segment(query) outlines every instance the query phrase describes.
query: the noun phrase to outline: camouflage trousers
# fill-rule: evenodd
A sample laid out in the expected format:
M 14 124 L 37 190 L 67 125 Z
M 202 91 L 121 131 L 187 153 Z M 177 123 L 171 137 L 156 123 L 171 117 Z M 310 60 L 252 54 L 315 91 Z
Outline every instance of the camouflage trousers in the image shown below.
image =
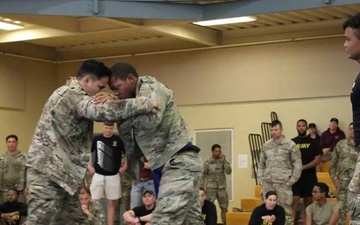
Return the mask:
M 225 225 L 226 223 L 226 212 L 228 211 L 228 207 L 229 203 L 228 195 L 225 188 L 218 189 L 210 188 L 206 188 L 206 195 L 208 200 L 212 202 L 214 202 L 216 198 L 218 202 L 221 210 L 221 215 L 222 223 Z
M 337 199 L 337 203 L 340 208 L 340 215 L 338 223 L 339 225 L 343 224 L 345 225 L 346 221 L 347 213 L 348 210 L 347 205 L 347 199 L 348 187 L 350 180 L 341 180 L 340 186 L 338 190 Z
M 202 161 L 196 152 L 190 151 L 185 151 L 174 155 L 163 167 L 162 174 L 156 208 L 152 214 L 152 225 L 205 225 L 202 219 L 201 206 L 198 196 L 199 188 L 199 182 L 202 176 L 203 169 L 203 165 Z
M 132 183 L 130 178 L 129 175 L 125 174 L 120 174 L 121 188 L 121 196 L 120 200 L 119 200 L 115 210 L 115 214 L 114 225 L 121 225 L 122 223 L 121 224 L 122 219 L 121 206 L 123 206 L 125 211 L 131 210 L 130 209 L 130 201 L 131 183 Z M 130 187 L 129 185 L 130 183 Z
M 121 203 L 124 207 L 125 211 L 130 210 L 130 206 L 131 198 L 130 200 L 131 192 L 132 182 L 130 177 L 127 173 L 119 175 L 121 176 Z
M 27 182 L 29 190 L 28 201 L 28 216 L 25 223 L 27 225 L 63 225 L 67 224 L 78 225 L 84 224 L 86 220 L 85 214 L 81 210 L 79 202 L 76 196 L 72 196 L 68 193 L 56 183 L 49 179 L 49 177 L 33 169 L 27 169 Z
M 288 186 L 284 183 L 271 183 L 263 182 L 262 185 L 262 193 L 264 200 L 265 198 L 265 194 L 269 191 L 274 191 L 276 192 L 278 197 L 277 199 L 277 203 L 284 208 L 286 217 L 286 221 L 285 224 L 288 225 L 293 225 L 292 210 L 293 195 L 291 186 Z

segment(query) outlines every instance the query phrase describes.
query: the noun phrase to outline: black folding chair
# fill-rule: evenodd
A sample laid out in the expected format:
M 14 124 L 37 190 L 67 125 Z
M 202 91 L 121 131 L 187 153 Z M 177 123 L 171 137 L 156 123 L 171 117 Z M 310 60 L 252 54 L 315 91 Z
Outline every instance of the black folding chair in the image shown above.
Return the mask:
M 260 153 L 262 148 L 263 142 L 262 136 L 258 134 L 249 134 L 248 138 L 250 147 L 250 149 L 252 160 L 253 171 L 254 173 L 256 185 L 258 185 L 257 174 L 258 166 L 260 159 Z
M 272 112 L 270 113 L 271 121 L 278 120 L 278 116 L 276 112 Z
M 264 143 L 269 140 L 271 139 L 270 129 L 271 125 L 271 123 L 266 122 L 262 122 L 261 125 L 261 130 L 262 134 L 263 142 Z

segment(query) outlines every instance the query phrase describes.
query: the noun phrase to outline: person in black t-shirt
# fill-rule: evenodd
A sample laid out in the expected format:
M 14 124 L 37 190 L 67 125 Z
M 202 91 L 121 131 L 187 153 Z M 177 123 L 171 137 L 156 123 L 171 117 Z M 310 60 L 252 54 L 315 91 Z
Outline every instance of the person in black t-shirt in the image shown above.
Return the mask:
M 349 18 L 343 23 L 343 27 L 345 36 L 345 41 L 344 46 L 347 54 L 349 58 L 356 61 L 360 64 L 360 13 L 359 13 Z M 360 144 L 360 72 L 356 78 L 353 84 L 350 96 L 350 98 L 352 105 L 353 116 L 354 138 L 355 143 L 359 149 Z
M 123 214 L 123 218 L 126 224 L 136 224 L 140 223 L 142 225 L 150 225 L 151 223 L 151 214 L 155 208 L 155 195 L 153 191 L 149 190 L 144 190 L 142 199 L 143 205 L 141 206 L 136 207 L 131 210 L 127 211 Z
M 217 223 L 217 214 L 215 204 L 210 201 L 206 199 L 206 192 L 204 188 L 200 187 L 199 193 L 199 197 L 202 208 L 202 215 L 205 225 L 216 225 Z
M 298 136 L 292 139 L 300 150 L 301 154 L 303 167 L 302 171 L 301 176 L 297 182 L 292 186 L 293 196 L 293 200 L 292 211 L 295 224 L 297 224 L 298 217 L 297 212 L 300 202 L 300 198 L 303 198 L 305 208 L 312 203 L 312 191 L 313 187 L 317 182 L 316 170 L 316 166 L 320 164 L 322 151 L 320 145 L 315 142 L 311 137 L 307 136 L 307 121 L 303 119 L 297 120 L 297 128 Z M 305 215 L 305 211 L 301 212 Z
M 92 162 L 89 162 L 88 167 L 89 172 L 93 175 L 90 187 L 92 199 L 98 201 L 104 197 L 107 199 L 107 217 L 108 225 L 113 225 L 114 223 L 116 208 L 118 200 L 121 196 L 121 184 L 119 172 L 124 173 L 127 166 L 125 162 L 121 167 L 122 155 L 124 151 L 124 144 L 120 137 L 113 134 L 114 130 L 114 123 L 104 123 L 104 127 L 103 134 L 93 138 L 92 153 Z
M 277 195 L 275 191 L 268 191 L 265 195 L 265 203 L 255 208 L 251 215 L 248 225 L 284 225 L 285 223 L 285 212 L 284 208 L 279 205 L 277 205 Z
M 21 202 L 18 202 L 19 192 L 17 189 L 13 188 L 8 191 L 8 201 L 4 202 L 5 203 L 0 204 L 0 211 L 2 223 L 0 223 L 0 224 L 13 225 L 19 225 L 21 221 L 22 217 L 27 216 L 28 212 L 27 213 L 27 208 L 28 208 L 26 204 Z

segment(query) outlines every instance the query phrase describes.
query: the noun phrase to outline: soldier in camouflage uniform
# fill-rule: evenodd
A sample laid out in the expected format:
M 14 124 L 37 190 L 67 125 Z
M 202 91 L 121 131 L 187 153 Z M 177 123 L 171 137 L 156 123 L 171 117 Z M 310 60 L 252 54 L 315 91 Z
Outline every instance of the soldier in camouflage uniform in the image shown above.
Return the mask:
M 120 220 L 121 216 L 120 210 L 121 212 L 121 205 L 123 205 L 125 211 L 129 210 L 130 208 L 130 202 L 131 184 L 132 184 L 130 175 L 126 172 L 124 173 L 120 173 L 121 191 L 121 197 L 119 202 L 118 200 L 118 204 L 116 208 L 116 214 L 114 222 L 115 225 L 119 225 L 121 224 Z M 126 157 L 124 153 L 122 156 L 123 160 L 122 165 L 123 165 L 126 159 Z
M 336 146 L 332 154 L 331 166 L 330 169 L 330 175 L 337 190 L 338 191 L 337 196 L 338 203 L 341 208 L 341 212 L 339 220 L 339 224 L 345 224 L 346 221 L 347 205 L 346 203 L 347 199 L 348 186 L 350 181 L 353 176 L 354 170 L 357 162 L 358 154 L 355 150 L 353 125 L 352 122 L 349 126 L 348 136 L 349 135 L 348 139 L 344 139 L 339 141 Z
M 276 120 L 271 123 L 271 134 L 272 138 L 264 144 L 260 156 L 260 161 L 258 167 L 258 177 L 260 184 L 262 187 L 262 194 L 265 195 L 269 191 L 276 191 L 278 198 L 278 204 L 282 206 L 285 210 L 286 216 L 286 225 L 293 225 L 292 210 L 291 208 L 293 200 L 292 186 L 300 177 L 302 170 L 302 163 L 300 150 L 296 146 L 296 145 L 292 140 L 285 138 L 282 134 L 282 125 L 280 121 Z
M 130 200 L 132 183 L 130 175 L 126 172 L 124 174 L 120 174 L 121 178 L 121 203 L 126 211 L 130 209 Z
M 84 187 L 80 187 L 78 193 L 78 197 L 80 202 L 81 208 L 83 212 L 87 218 L 82 225 L 105 225 L 105 213 L 100 203 L 91 199 L 91 194 L 89 188 L 82 186 Z
M 0 155 L 0 203 L 7 201 L 7 194 L 8 190 L 13 188 L 18 189 L 19 193 L 23 193 L 25 186 L 25 171 L 26 169 L 25 164 L 26 159 L 25 155 L 20 152 L 17 148 L 18 142 L 18 138 L 16 135 L 12 134 L 6 137 L 6 141 L 7 149 L 6 153 Z M 24 201 L 24 195 L 19 195 L 19 201 Z
M 121 119 L 117 122 L 119 131 L 125 144 L 125 149 L 127 153 L 128 167 L 128 171 L 134 180 L 138 180 L 140 171 L 143 167 L 143 162 L 139 159 L 143 154 L 148 160 L 152 171 L 156 191 L 158 191 L 157 205 L 152 215 L 152 225 L 179 224 L 199 225 L 203 223 L 201 215 L 201 207 L 198 198 L 199 182 L 202 176 L 203 168 L 203 164 L 198 154 L 199 148 L 191 144 L 191 138 L 185 122 L 181 116 L 174 102 L 174 96 L 172 91 L 153 77 L 147 76 L 139 77 L 134 67 L 128 63 L 124 62 L 117 62 L 112 67 L 112 75 L 110 79 L 110 87 L 120 99 L 124 99 L 139 96 L 149 97 L 152 99 L 156 99 L 160 106 L 160 111 L 155 114 L 139 116 L 125 120 Z M 136 143 L 140 148 L 135 148 Z M 97 97 L 101 99 L 102 95 Z
M 228 210 L 229 201 L 227 192 L 226 191 L 226 178 L 225 174 L 230 175 L 232 171 L 230 164 L 225 158 L 225 157 L 221 152 L 221 146 L 218 144 L 214 144 L 211 149 L 213 154 L 204 163 L 204 167 L 203 178 L 200 184 L 201 188 L 203 186 L 207 193 L 207 199 L 213 203 L 217 198 L 221 211 L 221 215 L 222 221 L 224 225 L 226 224 L 226 213 Z
M 156 103 L 148 98 L 144 97 L 122 101 L 115 100 L 95 105 L 91 96 L 97 93 L 107 85 L 111 71 L 102 63 L 95 60 L 87 60 L 81 66 L 75 79 L 70 80 L 67 84 L 55 90 L 46 103 L 34 134 L 30 147 L 26 164 L 29 167 L 27 171 L 27 182 L 29 190 L 28 202 L 29 208 L 29 215 L 26 222 L 27 225 L 81 224 L 84 220 L 77 199 L 74 195 L 84 178 L 91 148 L 93 131 L 93 121 L 115 121 L 120 118 L 126 119 L 141 113 L 148 113 L 152 111 Z

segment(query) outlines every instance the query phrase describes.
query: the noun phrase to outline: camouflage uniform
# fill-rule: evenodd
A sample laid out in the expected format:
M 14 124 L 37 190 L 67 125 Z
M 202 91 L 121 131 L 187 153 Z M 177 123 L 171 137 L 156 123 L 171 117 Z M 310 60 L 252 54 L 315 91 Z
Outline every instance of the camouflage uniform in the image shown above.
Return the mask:
M 25 189 L 25 171 L 26 169 L 25 164 L 26 159 L 25 155 L 18 151 L 14 154 L 10 154 L 7 152 L 1 155 L 0 156 L 0 203 L 7 201 L 7 193 L 10 188 L 15 188 L 21 192 Z M 19 202 L 25 200 L 20 198 L 24 196 L 20 196 Z
M 90 214 L 87 218 L 87 220 L 81 225 L 105 225 L 105 214 L 103 209 L 100 203 L 96 202 L 97 201 L 90 200 L 89 209 Z
M 360 225 L 360 188 L 359 184 L 360 170 L 360 154 L 358 157 L 353 176 L 349 183 L 348 190 L 347 201 L 348 211 L 350 215 L 350 225 Z M 360 144 L 356 147 L 356 151 L 359 152 L 360 148 Z
M 200 184 L 200 186 L 204 187 L 206 190 L 207 199 L 214 203 L 215 198 L 218 200 L 221 211 L 221 215 L 223 224 L 226 224 L 226 213 L 228 210 L 229 201 L 227 192 L 226 191 L 226 178 L 225 173 L 229 175 L 232 171 L 229 161 L 218 159 L 214 159 L 211 155 L 211 157 L 207 159 L 204 163 L 204 167 L 203 178 Z
M 260 160 L 258 168 L 258 178 L 262 187 L 263 197 L 270 190 L 276 191 L 278 198 L 278 203 L 285 209 L 286 217 L 286 225 L 293 225 L 292 210 L 291 208 L 293 199 L 292 189 L 292 185 L 300 178 L 302 170 L 302 163 L 300 150 L 297 148 L 295 143 L 291 139 L 284 138 L 282 142 L 276 143 L 271 139 L 264 144 L 260 156 Z
M 57 89 L 50 97 L 45 105 L 41 116 L 35 131 L 28 155 L 26 164 L 29 168 L 27 174 L 29 193 L 28 201 L 29 205 L 29 215 L 26 222 L 27 225 L 36 225 L 70 224 L 77 220 L 76 216 L 80 209 L 78 202 L 74 195 L 80 185 L 83 181 L 89 159 L 92 141 L 93 127 L 93 120 L 100 121 L 115 121 L 120 118 L 124 119 L 142 113 L 151 113 L 152 107 L 148 98 L 140 98 L 123 101 L 109 101 L 103 104 L 94 105 L 91 98 L 81 88 L 79 84 L 75 79 L 68 83 L 68 84 Z
M 118 130 L 125 144 L 125 148 L 127 153 L 128 167 L 128 171 L 134 180 L 139 180 L 139 173 L 143 166 L 139 158 L 143 155 L 148 159 L 151 169 L 157 171 L 162 168 L 160 185 L 160 189 L 158 194 L 157 205 L 152 215 L 152 225 L 179 224 L 187 224 L 196 225 L 203 224 L 201 216 L 201 207 L 198 198 L 199 182 L 202 176 L 203 168 L 203 164 L 197 152 L 193 150 L 196 147 L 191 146 L 191 139 L 185 123 L 174 103 L 173 92 L 162 84 L 152 77 L 139 77 L 136 90 L 137 96 L 143 96 L 156 99 L 160 106 L 160 111 L 156 114 L 143 115 L 126 120 L 120 120 L 117 124 L 119 125 Z M 141 151 L 134 146 L 136 141 Z
M 131 210 L 130 209 L 130 199 L 132 183 L 130 175 L 127 173 L 125 173 L 120 175 L 121 177 L 121 204 L 123 204 L 125 211 Z
M 122 174 L 120 174 L 121 190 L 121 197 L 119 202 L 118 200 L 118 204 L 115 210 L 116 210 L 115 213 L 116 213 L 114 223 L 116 225 L 120 225 L 121 223 L 121 205 L 123 205 L 125 211 L 131 210 L 130 209 L 130 198 L 131 186 L 132 182 L 131 181 L 131 177 L 126 173 Z M 126 155 L 123 155 L 123 159 L 125 156 Z
M 340 185 L 338 188 L 338 192 L 337 197 L 338 203 L 341 209 L 341 214 L 339 220 L 339 224 L 345 224 L 346 221 L 347 205 L 346 206 L 348 186 L 350 181 L 353 176 L 354 170 L 357 162 L 358 154 L 355 150 L 355 144 L 349 140 L 343 139 L 338 142 L 332 154 L 331 164 L 330 171 L 330 175 L 333 181 L 337 180 L 340 181 Z

